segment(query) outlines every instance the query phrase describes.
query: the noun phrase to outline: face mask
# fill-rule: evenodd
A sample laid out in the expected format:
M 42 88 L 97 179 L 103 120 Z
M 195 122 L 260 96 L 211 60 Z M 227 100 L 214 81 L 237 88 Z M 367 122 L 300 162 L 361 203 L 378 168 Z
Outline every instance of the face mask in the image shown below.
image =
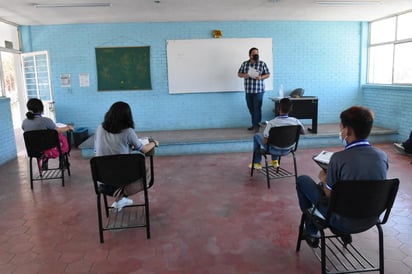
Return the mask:
M 252 54 L 252 58 L 254 61 L 258 61 L 259 57 L 259 55 L 258 54 L 254 54 L 253 56 Z
M 339 135 L 339 139 L 343 144 L 345 147 L 347 145 L 346 138 L 348 137 L 343 138 L 342 136 L 342 132 L 340 130 Z

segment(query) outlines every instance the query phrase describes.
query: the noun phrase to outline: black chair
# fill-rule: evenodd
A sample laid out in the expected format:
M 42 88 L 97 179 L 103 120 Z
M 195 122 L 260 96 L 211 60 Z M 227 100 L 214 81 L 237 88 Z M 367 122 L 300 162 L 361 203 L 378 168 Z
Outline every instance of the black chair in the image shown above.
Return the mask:
M 314 253 L 321 262 L 321 269 L 322 273 L 350 273 L 378 271 L 382 274 L 384 273 L 384 254 L 383 231 L 381 225 L 387 222 L 393 204 L 399 187 L 399 179 L 387 179 L 389 180 L 365 181 L 341 181 L 336 183 L 333 187 L 330 198 L 326 216 L 323 217 L 315 207 L 302 214 L 296 250 L 298 252 L 300 249 L 301 241 L 307 239 L 304 230 L 304 226 L 305 218 L 309 218 L 320 231 L 320 246 L 312 247 Z M 376 226 L 378 232 L 379 258 L 378 263 L 370 261 L 359 248 L 352 243 L 352 235 L 364 232 Z M 368 225 L 364 225 L 358 229 L 354 229 L 350 234 L 340 232 L 328 224 L 332 214 L 337 214 L 344 217 L 354 219 L 370 219 L 374 220 Z
M 71 176 L 70 169 L 69 157 L 70 153 L 70 137 L 68 137 L 69 149 L 67 153 L 62 153 L 57 130 L 37 130 L 33 131 L 28 131 L 23 133 L 26 150 L 29 158 L 30 180 L 30 186 L 33 190 L 33 182 L 47 180 L 60 179 L 62 183 L 62 186 L 64 186 L 65 180 L 65 171 L 67 170 L 68 175 Z M 43 156 L 43 152 L 54 147 L 57 147 L 60 156 L 58 158 L 59 163 L 58 167 L 43 169 L 41 165 L 41 160 Z M 37 159 L 38 172 L 33 171 L 33 159 Z
M 100 242 L 104 242 L 103 232 L 107 230 L 112 230 L 132 228 L 146 227 L 146 233 L 147 239 L 150 239 L 149 200 L 148 193 L 148 188 L 152 186 L 154 181 L 153 166 L 153 154 L 149 155 L 150 163 L 150 180 L 147 180 L 146 167 L 146 158 L 143 154 L 137 153 L 135 154 L 123 154 L 103 156 L 93 157 L 90 161 L 91 170 L 94 187 L 97 199 L 98 223 Z M 118 188 L 128 185 L 133 182 L 138 182 L 142 184 L 143 202 L 136 203 L 125 207 L 119 212 L 110 206 L 108 206 L 107 197 L 113 194 L 107 192 L 107 186 Z M 107 219 L 105 225 L 103 225 L 102 210 L 101 200 L 103 197 L 105 214 Z
M 256 153 L 260 153 L 265 159 L 265 164 L 261 171 L 266 176 L 267 180 L 267 187 L 270 188 L 270 179 L 279 179 L 289 177 L 295 177 L 295 181 L 297 178 L 297 169 L 295 153 L 297 149 L 300 136 L 301 126 L 297 125 L 289 126 L 274 127 L 270 129 L 267 145 L 265 149 L 258 150 L 253 152 L 252 163 L 255 157 Z M 269 165 L 267 156 L 271 157 L 269 150 L 271 145 L 280 148 L 287 148 L 292 147 L 288 152 L 281 155 L 275 155 L 279 157 L 279 165 L 281 164 L 281 157 L 292 154 L 293 158 L 294 170 L 295 171 L 291 172 L 279 166 L 275 167 Z M 250 176 L 253 176 L 254 170 L 254 165 L 252 164 L 251 172 Z

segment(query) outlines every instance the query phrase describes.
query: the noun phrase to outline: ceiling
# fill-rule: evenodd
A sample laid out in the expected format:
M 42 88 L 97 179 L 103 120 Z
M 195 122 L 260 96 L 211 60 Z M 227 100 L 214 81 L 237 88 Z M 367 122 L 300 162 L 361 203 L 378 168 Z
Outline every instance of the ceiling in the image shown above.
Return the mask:
M 243 21 L 270 20 L 339 21 L 369 21 L 412 9 L 412 0 L 328 0 L 329 4 L 316 3 L 321 0 L 190 0 L 7 0 L 1 0 L 0 5 L 0 20 L 18 25 L 39 25 L 62 24 L 93 23 L 146 22 L 178 22 L 201 21 Z M 111 7 L 70 7 L 36 8 L 34 4 L 64 4 L 96 3 L 110 3 Z

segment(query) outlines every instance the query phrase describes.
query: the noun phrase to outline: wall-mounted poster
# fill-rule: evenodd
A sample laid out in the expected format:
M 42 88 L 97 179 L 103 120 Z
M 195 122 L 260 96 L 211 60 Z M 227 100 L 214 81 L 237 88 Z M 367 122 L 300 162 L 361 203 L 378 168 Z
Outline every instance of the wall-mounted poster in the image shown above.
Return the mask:
M 89 75 L 88 73 L 82 73 L 80 74 L 79 75 L 79 83 L 80 87 L 88 87 L 90 86 L 90 82 Z
M 62 74 L 60 75 L 61 87 L 64 88 L 70 88 L 71 86 L 71 75 L 69 74 Z
M 119 47 L 95 48 L 96 54 L 97 73 L 98 87 L 98 91 L 134 90 L 151 90 L 150 63 L 150 46 L 145 46 L 143 47 Z

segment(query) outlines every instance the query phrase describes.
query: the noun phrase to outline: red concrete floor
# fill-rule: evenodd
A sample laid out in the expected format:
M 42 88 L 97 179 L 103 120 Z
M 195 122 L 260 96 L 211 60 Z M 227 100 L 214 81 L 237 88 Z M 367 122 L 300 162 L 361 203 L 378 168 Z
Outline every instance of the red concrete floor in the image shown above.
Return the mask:
M 144 228 L 105 232 L 105 244 L 99 244 L 97 225 L 96 202 L 92 184 L 88 160 L 81 157 L 80 151 L 74 150 L 71 155 L 72 174 L 63 188 L 59 182 L 35 183 L 33 192 L 29 187 L 27 161 L 26 157 L 22 156 L 0 167 L 0 273 L 34 273 L 45 274 L 68 273 L 128 273 L 207 274 L 320 273 L 320 264 L 307 245 L 303 244 L 300 253 L 295 252 L 297 233 L 300 216 L 293 178 L 272 181 L 272 189 L 267 189 L 264 176 L 259 173 L 250 178 L 247 166 L 251 159 L 251 153 L 242 153 L 215 155 L 166 156 L 155 157 L 155 186 L 150 189 L 151 229 L 152 238 L 147 241 Z M 378 145 L 390 155 L 389 177 L 400 177 L 401 185 L 389 222 L 383 227 L 385 238 L 385 273 L 412 273 L 412 213 L 411 198 L 412 158 L 397 154 L 390 144 Z M 317 176 L 319 168 L 310 158 L 321 149 L 304 149 L 297 152 L 299 173 Z M 354 235 L 354 241 L 358 240 L 371 255 L 377 255 L 376 232 L 372 230 L 362 236 Z M 282 166 L 291 166 L 291 161 L 284 157 Z

